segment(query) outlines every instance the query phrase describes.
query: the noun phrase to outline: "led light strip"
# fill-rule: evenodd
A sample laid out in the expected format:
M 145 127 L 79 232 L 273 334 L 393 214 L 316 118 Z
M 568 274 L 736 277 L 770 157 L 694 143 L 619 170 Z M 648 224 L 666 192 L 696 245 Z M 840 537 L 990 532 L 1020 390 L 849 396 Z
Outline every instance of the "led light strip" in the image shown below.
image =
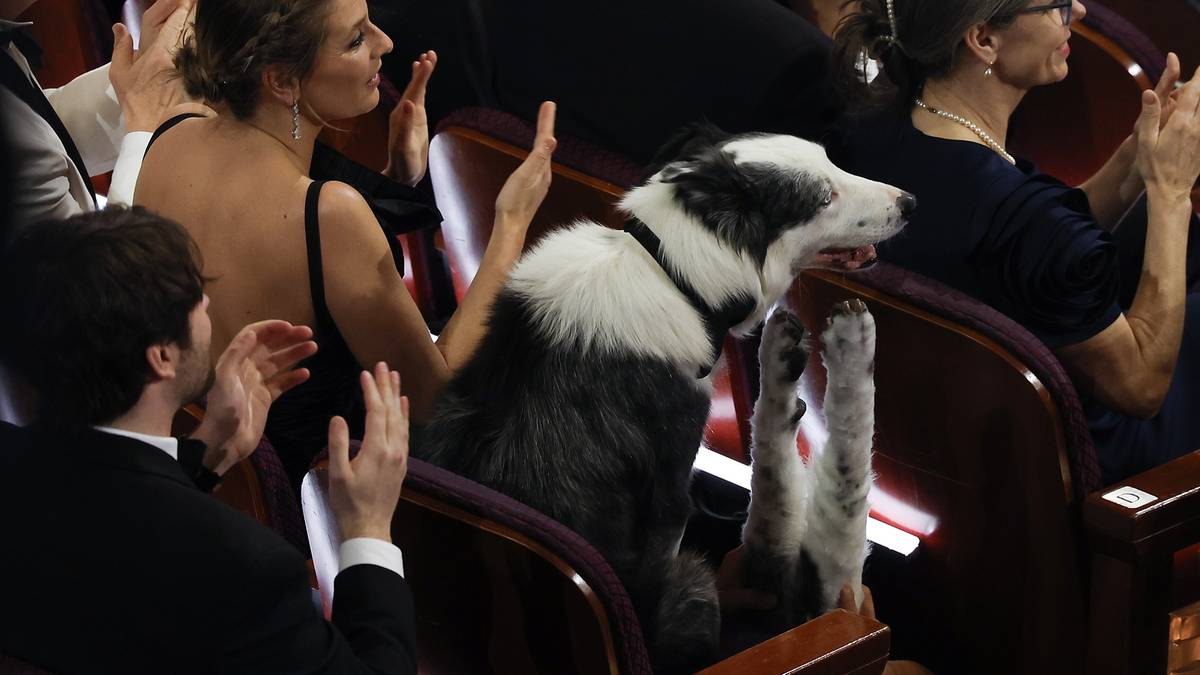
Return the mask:
M 695 469 L 717 477 L 749 491 L 751 483 L 751 467 L 701 446 L 694 464 Z M 917 548 L 920 542 L 919 537 L 869 516 L 867 526 L 867 536 L 870 541 L 905 556 L 911 555 Z

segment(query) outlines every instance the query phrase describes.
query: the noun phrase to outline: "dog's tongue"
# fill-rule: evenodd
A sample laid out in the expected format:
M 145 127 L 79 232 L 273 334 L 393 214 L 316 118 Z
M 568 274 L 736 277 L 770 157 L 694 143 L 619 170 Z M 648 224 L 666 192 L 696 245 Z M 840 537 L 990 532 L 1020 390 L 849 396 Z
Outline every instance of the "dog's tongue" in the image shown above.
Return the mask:
M 819 252 L 819 256 L 825 261 L 845 268 L 849 270 L 855 270 L 876 260 L 876 250 L 872 244 L 855 249 L 848 249 L 828 248 Z

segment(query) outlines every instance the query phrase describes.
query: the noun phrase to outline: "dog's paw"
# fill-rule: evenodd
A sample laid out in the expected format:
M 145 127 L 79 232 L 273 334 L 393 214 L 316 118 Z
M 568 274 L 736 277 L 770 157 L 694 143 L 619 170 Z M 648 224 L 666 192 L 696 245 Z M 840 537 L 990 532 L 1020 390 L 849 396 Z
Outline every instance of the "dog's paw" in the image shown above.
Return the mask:
M 835 304 L 824 331 L 820 337 L 823 347 L 823 359 L 828 372 L 841 371 L 857 373 L 869 373 L 873 371 L 875 350 L 875 322 L 863 301 L 856 298 Z
M 765 401 L 786 409 L 786 417 L 792 420 L 798 420 L 805 410 L 805 403 L 796 396 L 796 387 L 806 365 L 809 353 L 806 329 L 792 312 L 782 308 L 776 310 L 768 319 L 764 325 L 759 353 L 760 361 L 760 403 Z

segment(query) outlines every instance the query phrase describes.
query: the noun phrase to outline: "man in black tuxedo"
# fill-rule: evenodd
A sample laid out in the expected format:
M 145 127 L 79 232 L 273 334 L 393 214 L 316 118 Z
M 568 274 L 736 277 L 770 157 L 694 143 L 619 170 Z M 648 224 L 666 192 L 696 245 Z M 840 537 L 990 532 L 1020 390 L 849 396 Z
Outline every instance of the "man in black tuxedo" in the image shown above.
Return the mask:
M 413 673 L 416 669 L 413 605 L 398 550 L 390 541 L 390 524 L 406 469 L 409 426 L 397 376 L 383 364 L 361 378 L 368 412 L 362 451 L 350 462 L 345 420 L 330 421 L 331 500 L 343 542 L 331 623 L 325 621 L 313 602 L 304 559 L 287 541 L 201 491 L 256 447 L 271 401 L 309 375 L 293 365 L 316 351 L 309 328 L 278 321 L 257 322 L 242 330 L 213 367 L 209 353 L 211 330 L 196 249 L 183 228 L 135 206 L 82 215 L 22 232 L 5 253 L 0 270 L 0 314 L 8 327 L 0 338 L 0 356 L 30 380 L 39 394 L 38 420 L 28 430 L 0 429 L 0 540 L 6 541 L 0 572 L 6 583 L 0 622 L 0 652 L 58 673 Z M 207 417 L 192 440 L 169 437 L 174 411 L 207 391 Z
M 431 86 L 427 106 L 433 123 L 455 106 L 470 105 L 497 107 L 532 121 L 542 100 L 555 100 L 558 105 L 557 127 L 563 134 L 585 138 L 643 163 L 650 159 L 658 147 L 686 123 L 706 119 L 731 132 L 766 131 L 816 137 L 839 115 L 828 87 L 830 41 L 819 29 L 776 0 L 609 0 L 601 3 L 578 0 L 373 0 L 374 18 L 396 42 L 396 63 L 385 62 L 385 72 L 403 87 L 412 57 L 427 48 L 439 50 L 439 73 Z

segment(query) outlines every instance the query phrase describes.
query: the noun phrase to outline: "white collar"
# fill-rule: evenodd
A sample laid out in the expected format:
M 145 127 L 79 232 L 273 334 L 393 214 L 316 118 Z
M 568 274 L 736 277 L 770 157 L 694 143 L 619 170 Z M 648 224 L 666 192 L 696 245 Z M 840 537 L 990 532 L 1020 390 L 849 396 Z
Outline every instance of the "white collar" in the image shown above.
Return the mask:
M 129 438 L 151 445 L 161 450 L 167 454 L 173 459 L 178 460 L 178 439 L 171 437 L 166 437 L 144 434 L 110 427 L 100 426 L 95 426 L 94 429 L 102 432 Z

